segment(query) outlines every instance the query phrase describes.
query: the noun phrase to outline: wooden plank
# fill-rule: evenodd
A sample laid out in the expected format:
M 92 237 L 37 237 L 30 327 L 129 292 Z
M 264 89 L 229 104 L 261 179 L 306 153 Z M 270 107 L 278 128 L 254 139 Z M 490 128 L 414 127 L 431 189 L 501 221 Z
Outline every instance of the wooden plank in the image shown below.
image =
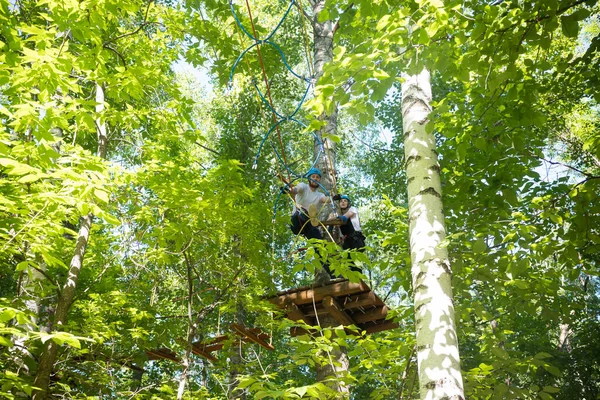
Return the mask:
M 322 302 L 324 307 L 329 313 L 332 316 L 336 319 L 336 321 L 345 326 L 353 325 L 355 323 L 352 319 L 340 306 L 334 298 L 330 296 L 324 297 Z
M 338 219 L 331 219 L 327 220 L 322 220 L 321 219 L 320 224 L 323 224 L 325 226 L 338 226 L 345 225 L 343 224 L 345 223 Z
M 304 322 L 309 325 L 313 325 L 309 317 L 304 314 L 298 307 L 298 306 L 291 301 L 287 301 L 285 305 L 285 308 L 287 312 L 287 317 L 292 320 L 295 321 L 300 321 L 300 320 L 304 321 Z
M 168 359 L 176 362 L 180 362 L 178 358 L 174 352 L 167 348 L 158 348 L 160 349 L 146 350 L 146 354 L 148 355 L 149 360 L 164 359 Z
M 206 344 L 211 344 L 220 343 L 228 340 L 230 336 L 226 335 L 222 335 L 212 338 L 208 338 L 211 340 L 209 341 L 205 341 Z
M 387 318 L 386 317 L 389 309 L 385 306 L 376 308 L 368 310 L 364 313 L 359 312 L 355 312 L 352 317 L 357 324 L 379 320 Z
M 195 343 L 192 345 L 194 350 L 196 348 L 201 350 L 202 351 L 210 353 L 211 352 L 220 350 L 224 347 L 224 343 L 203 344 L 201 343 Z
M 318 313 L 319 316 L 326 315 L 328 314 L 328 311 L 324 308 L 322 303 L 317 303 L 316 307 L 311 304 L 306 306 L 301 309 L 301 312 L 303 312 L 305 316 L 310 317 L 314 317 Z M 316 314 L 315 311 L 315 307 L 316 309 Z
M 297 287 L 299 288 L 294 288 L 283 291 L 278 292 L 275 296 L 265 296 L 264 298 L 268 300 L 272 298 L 273 297 L 282 296 L 303 291 L 308 290 L 315 288 L 315 286 L 313 285 L 306 285 L 308 286 Z M 325 286 L 348 281 L 348 279 L 344 278 L 337 278 L 332 280 L 326 284 L 320 286 Z
M 192 353 L 205 358 L 213 362 L 217 362 L 217 358 L 211 354 L 210 353 L 210 352 L 203 349 L 199 347 L 192 347 Z
M 266 342 L 257 335 L 238 323 L 234 323 L 230 325 L 232 329 L 243 338 L 244 336 L 268 350 L 274 350 L 274 347 L 270 344 Z
M 377 296 L 373 291 L 369 291 L 371 292 L 361 294 L 354 296 L 349 296 L 345 298 L 342 305 L 345 310 L 360 308 L 376 306 L 383 306 L 384 304 Z
M 363 330 L 365 330 L 367 334 L 375 333 L 398 328 L 400 324 L 393 322 L 389 321 L 391 322 L 386 322 L 382 324 L 373 325 L 368 327 Z
M 253 328 L 248 330 L 253 333 L 258 336 L 258 337 L 264 341 L 268 341 L 266 340 L 270 338 L 270 335 L 264 332 L 258 328 Z
M 281 308 L 283 308 L 288 300 L 293 302 L 297 305 L 301 305 L 310 303 L 314 301 L 318 303 L 322 301 L 324 297 L 329 296 L 336 297 L 370 291 L 370 289 L 367 284 L 362 281 L 358 283 L 354 283 L 347 281 L 340 282 L 330 285 L 318 287 L 300 292 L 291 293 L 286 295 L 278 296 L 268 300 Z

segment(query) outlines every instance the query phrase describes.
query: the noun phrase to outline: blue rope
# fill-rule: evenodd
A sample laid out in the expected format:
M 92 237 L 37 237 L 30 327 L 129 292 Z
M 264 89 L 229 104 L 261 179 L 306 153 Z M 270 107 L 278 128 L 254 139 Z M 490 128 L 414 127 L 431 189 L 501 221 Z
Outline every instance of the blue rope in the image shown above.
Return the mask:
M 256 169 L 261 152 L 264 145 L 269 136 L 276 128 L 278 126 L 284 122 L 289 121 L 296 123 L 306 129 L 306 124 L 292 117 L 287 117 L 286 119 L 280 120 L 272 126 L 269 130 L 265 135 L 260 143 L 258 151 L 254 159 L 253 165 L 252 169 Z M 317 134 L 313 131 L 311 133 L 317 143 L 319 150 L 309 170 L 315 167 L 318 161 L 324 150 L 324 144 L 319 138 Z M 292 175 L 297 177 L 301 177 L 305 174 L 299 174 L 291 170 L 282 158 L 276 148 L 273 149 L 279 161 L 286 170 Z
M 279 55 L 280 55 L 286 69 L 296 77 L 301 80 L 311 83 L 311 78 L 307 78 L 300 75 L 293 71 L 292 67 L 289 64 L 283 52 L 279 46 L 272 42 L 267 40 L 262 41 L 258 41 L 250 46 L 240 54 L 234 63 L 230 75 L 229 80 L 232 81 L 235 70 L 237 66 L 245 54 L 250 50 L 256 46 L 260 44 L 267 44 L 275 48 Z
M 287 121 L 293 122 L 306 129 L 306 125 L 294 117 L 299 111 L 304 103 L 313 84 L 313 77 L 304 77 L 296 73 L 289 64 L 281 48 L 276 44 L 270 40 L 282 25 L 293 7 L 295 0 L 290 0 L 289 6 L 276 26 L 265 39 L 259 39 L 246 30 L 238 17 L 233 4 L 233 0 L 229 0 L 231 11 L 237 24 L 241 29 L 254 43 L 244 50 L 237 58 L 232 67 L 229 79 L 231 85 L 237 66 L 248 51 L 261 44 L 266 44 L 272 46 L 279 55 L 286 69 L 295 77 L 307 83 L 306 89 L 301 99 L 291 114 L 285 115 L 277 111 L 265 97 L 253 79 L 252 83 L 260 98 L 267 106 L 275 116 L 275 122 L 266 133 L 262 139 L 255 157 L 252 168 L 256 169 L 261 152 L 264 145 L 271 133 L 281 124 Z M 277 150 L 275 146 L 272 146 L 277 159 L 294 179 L 287 183 L 280 191 L 275 201 L 273 212 L 273 221 L 274 223 L 277 210 L 277 206 L 282 194 L 290 187 L 293 182 L 306 177 L 306 175 L 295 172 L 289 167 Z M 314 168 L 324 151 L 324 144 L 319 138 L 317 134 L 313 130 L 312 134 L 318 146 L 319 150 L 310 168 Z M 329 191 L 319 182 L 314 181 L 323 189 L 325 193 L 330 199 L 333 210 L 336 210 L 333 200 Z
M 255 81 L 253 79 L 252 83 L 255 88 L 261 99 L 274 114 L 278 117 L 282 119 L 290 118 L 294 116 L 301 108 L 310 90 L 312 83 L 308 83 L 304 94 L 302 98 L 298 104 L 296 108 L 290 115 L 286 116 L 282 115 L 273 108 L 270 103 L 265 97 L 258 87 Z
M 256 42 L 260 42 L 269 40 L 277 31 L 284 21 L 291 10 L 296 0 L 291 0 L 288 8 L 279 22 L 272 32 L 263 40 L 261 40 L 255 37 L 244 28 L 235 11 L 233 4 L 233 0 L 230 0 L 229 2 L 232 13 L 237 24 L 248 37 L 252 40 Z

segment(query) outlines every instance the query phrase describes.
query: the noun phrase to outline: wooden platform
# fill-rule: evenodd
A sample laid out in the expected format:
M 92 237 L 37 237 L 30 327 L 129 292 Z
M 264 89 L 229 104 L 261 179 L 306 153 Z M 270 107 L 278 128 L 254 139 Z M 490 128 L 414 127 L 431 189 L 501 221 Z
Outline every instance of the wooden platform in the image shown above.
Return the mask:
M 246 343 L 255 343 L 263 347 L 268 350 L 274 350 L 274 348 L 269 342 L 270 336 L 257 328 L 253 328 L 249 329 L 240 324 L 235 323 L 231 325 L 232 332 L 239 338 L 233 340 L 235 344 Z M 192 353 L 214 362 L 218 360 L 212 353 L 220 350 L 224 347 L 226 341 L 230 340 L 230 335 L 221 335 L 206 341 L 199 341 L 192 343 Z M 149 360 L 164 359 L 168 359 L 176 362 L 180 361 L 175 352 L 167 348 L 162 348 L 146 351 Z M 179 340 L 184 343 L 185 341 Z
M 295 321 L 302 321 L 313 326 L 318 325 L 316 316 L 332 315 L 340 325 L 348 326 L 354 325 L 368 334 L 398 328 L 398 324 L 387 319 L 388 308 L 378 296 L 362 281 L 354 284 L 346 279 L 336 279 L 326 285 L 317 287 L 308 286 L 282 292 L 267 300 L 285 310 L 288 318 Z M 291 335 L 296 336 L 307 332 L 303 329 L 292 328 Z

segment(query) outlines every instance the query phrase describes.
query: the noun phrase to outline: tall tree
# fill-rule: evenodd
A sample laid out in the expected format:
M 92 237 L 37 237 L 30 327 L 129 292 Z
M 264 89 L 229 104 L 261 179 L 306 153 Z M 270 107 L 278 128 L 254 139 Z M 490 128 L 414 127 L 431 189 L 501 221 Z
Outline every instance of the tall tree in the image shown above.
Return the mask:
M 423 69 L 419 74 L 405 77 L 402 87 L 402 111 L 408 198 L 409 235 L 412 269 L 412 281 L 414 301 L 416 339 L 420 392 L 421 399 L 449 399 L 458 400 L 465 399 L 461 373 L 454 305 L 452 296 L 451 271 L 447 249 L 443 244 L 446 236 L 439 165 L 434 134 L 427 132 L 425 128 L 431 109 L 431 88 L 429 71 Z

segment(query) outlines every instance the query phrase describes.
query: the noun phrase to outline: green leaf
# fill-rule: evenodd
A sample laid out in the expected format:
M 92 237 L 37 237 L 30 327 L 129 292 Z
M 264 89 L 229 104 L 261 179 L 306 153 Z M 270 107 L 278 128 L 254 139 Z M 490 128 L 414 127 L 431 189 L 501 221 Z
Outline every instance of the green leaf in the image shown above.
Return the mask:
M 376 30 L 379 31 L 383 30 L 387 25 L 388 24 L 391 17 L 391 15 L 390 14 L 386 14 L 379 20 L 376 26 Z
M 572 13 L 569 17 L 577 21 L 580 21 L 585 19 L 591 15 L 591 11 L 588 11 L 590 10 L 583 8 L 581 8 L 576 11 Z
M 19 263 L 18 263 L 15 270 L 18 271 L 22 271 L 26 269 L 28 267 L 29 263 L 28 261 L 24 261 Z
M 542 392 L 538 392 L 538 394 L 542 400 L 554 400 L 554 398 L 550 395 L 548 393 Z
M 14 318 L 16 314 L 16 310 L 12 309 L 9 308 L 9 309 L 2 310 L 4 311 L 0 314 L 0 322 L 3 323 L 8 321 Z
M 43 177 L 45 175 L 39 174 L 29 174 L 20 178 L 17 182 L 25 184 L 26 183 L 32 183 L 37 181 Z
M 336 143 L 340 143 L 341 141 L 341 137 L 337 135 L 333 134 L 323 134 L 323 139 L 329 139 L 334 142 Z
M 0 165 L 9 168 L 8 175 L 22 175 L 34 173 L 35 174 L 37 170 L 26 164 L 21 163 L 15 160 L 4 158 L 0 158 Z
M 302 386 L 304 387 L 295 388 L 294 391 L 296 393 L 301 397 L 303 397 L 306 393 L 308 389 L 308 386 Z
M 59 333 L 51 334 L 51 339 L 56 343 L 60 345 L 66 344 L 72 347 L 74 347 L 80 349 L 81 347 L 80 341 L 74 335 L 64 332 L 57 332 Z
M 485 250 L 486 252 L 487 246 L 485 240 L 482 238 L 478 238 L 473 244 L 473 251 L 476 253 L 483 253 Z
M 555 387 L 551 386 L 544 386 L 543 389 L 544 392 L 551 393 L 558 393 L 560 392 L 560 388 Z
M 544 359 L 553 357 L 549 354 L 550 353 L 545 352 L 538 352 L 534 357 L 534 358 L 539 359 Z
M 0 346 L 11 347 L 14 345 L 12 341 L 5 337 L 0 335 Z
M 99 189 L 94 189 L 94 196 L 101 201 L 105 203 L 108 203 L 109 201 L 109 196 L 107 192 L 103 190 Z
M 544 364 L 543 367 L 545 369 L 553 375 L 559 377 L 561 376 L 561 374 L 560 370 L 556 367 L 548 364 Z
M 571 18 L 571 16 L 563 16 L 565 17 L 561 17 L 561 25 L 563 33 L 566 37 L 572 38 L 576 38 L 578 36 L 579 28 L 578 20 Z

